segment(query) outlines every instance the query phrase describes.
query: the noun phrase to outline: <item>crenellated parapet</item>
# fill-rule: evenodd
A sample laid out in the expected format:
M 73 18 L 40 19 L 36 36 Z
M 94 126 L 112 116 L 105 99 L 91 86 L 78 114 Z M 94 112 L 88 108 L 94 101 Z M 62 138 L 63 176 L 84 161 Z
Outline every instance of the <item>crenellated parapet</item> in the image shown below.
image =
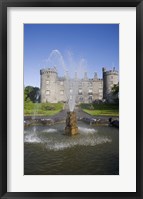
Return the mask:
M 118 75 L 118 71 L 115 71 L 112 70 L 104 72 L 104 75 Z
M 50 68 L 40 69 L 40 75 L 41 81 L 40 79 L 41 97 L 41 101 L 42 103 L 49 102 L 55 103 L 60 102 L 65 102 L 69 99 L 68 98 L 66 90 L 68 86 L 68 84 L 70 84 L 73 82 L 77 81 L 78 88 L 78 93 L 77 100 L 76 98 L 77 103 L 91 103 L 92 101 L 106 99 L 110 98 L 110 94 L 112 90 L 112 88 L 114 84 L 118 84 L 118 71 L 113 68 L 113 70 L 108 70 L 107 72 L 106 68 L 102 68 L 103 74 L 103 79 L 98 77 L 98 76 L 97 72 L 94 73 L 92 78 L 89 78 L 87 72 L 85 72 L 82 78 L 78 78 L 78 75 L 76 71 L 74 77 L 70 78 L 67 70 L 64 76 L 58 76 L 58 73 L 55 67 Z
M 51 68 L 43 69 L 40 70 L 40 75 L 47 74 L 51 74 L 56 73 L 57 75 L 57 71 L 55 67 Z

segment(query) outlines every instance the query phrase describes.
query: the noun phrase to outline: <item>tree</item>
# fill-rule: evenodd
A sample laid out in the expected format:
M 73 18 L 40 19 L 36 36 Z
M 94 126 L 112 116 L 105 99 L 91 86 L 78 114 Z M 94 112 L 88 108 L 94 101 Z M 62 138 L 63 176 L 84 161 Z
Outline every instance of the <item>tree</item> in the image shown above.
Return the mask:
M 112 89 L 112 93 L 115 95 L 119 94 L 119 82 L 118 84 L 114 84 L 113 88 Z
M 112 94 L 115 102 L 118 103 L 119 103 L 119 83 L 117 84 L 115 84 L 112 89 Z
M 27 86 L 26 88 L 25 86 L 24 93 L 24 101 L 26 102 L 30 102 L 30 101 L 34 103 L 39 102 L 40 102 L 40 89 L 37 87 Z

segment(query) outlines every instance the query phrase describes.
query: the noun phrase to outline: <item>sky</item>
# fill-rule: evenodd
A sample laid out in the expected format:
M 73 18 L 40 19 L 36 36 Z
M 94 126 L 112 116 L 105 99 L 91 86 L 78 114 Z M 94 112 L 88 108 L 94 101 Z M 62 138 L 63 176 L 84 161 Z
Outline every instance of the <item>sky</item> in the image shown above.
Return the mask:
M 63 76 L 65 73 L 65 71 L 69 71 L 70 76 L 74 76 L 74 72 L 78 72 L 80 79 L 86 71 L 89 78 L 93 78 L 95 72 L 97 72 L 99 78 L 102 78 L 102 67 L 106 67 L 107 70 L 111 70 L 114 66 L 119 71 L 119 24 L 25 24 L 24 27 L 24 86 L 33 86 L 40 87 L 40 69 L 52 67 L 56 67 L 58 72 L 59 76 Z

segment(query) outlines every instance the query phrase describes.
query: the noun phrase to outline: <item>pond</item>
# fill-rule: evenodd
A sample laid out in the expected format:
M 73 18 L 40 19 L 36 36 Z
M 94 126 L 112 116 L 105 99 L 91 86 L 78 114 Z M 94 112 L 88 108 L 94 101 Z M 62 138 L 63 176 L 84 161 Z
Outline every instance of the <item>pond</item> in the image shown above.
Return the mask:
M 26 127 L 24 133 L 24 175 L 119 175 L 119 129 L 112 127 L 106 126 L 94 127 L 79 121 L 78 126 L 79 134 L 74 136 L 70 136 L 64 135 L 65 124 L 56 124 L 52 126 L 36 126 Z

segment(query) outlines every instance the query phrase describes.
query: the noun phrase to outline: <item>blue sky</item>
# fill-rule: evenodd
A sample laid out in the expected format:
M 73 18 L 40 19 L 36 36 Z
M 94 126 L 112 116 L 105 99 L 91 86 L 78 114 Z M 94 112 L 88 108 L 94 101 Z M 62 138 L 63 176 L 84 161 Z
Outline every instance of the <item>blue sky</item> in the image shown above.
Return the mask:
M 93 77 L 94 72 L 97 72 L 99 77 L 102 78 L 102 66 L 106 67 L 107 69 L 111 69 L 114 67 L 119 70 L 119 24 L 25 24 L 24 27 L 24 85 L 28 87 L 28 85 L 40 87 L 40 69 L 53 66 L 56 66 L 59 74 L 61 77 L 64 73 L 64 70 L 68 70 L 71 74 L 76 71 L 81 74 L 86 71 L 89 78 Z

